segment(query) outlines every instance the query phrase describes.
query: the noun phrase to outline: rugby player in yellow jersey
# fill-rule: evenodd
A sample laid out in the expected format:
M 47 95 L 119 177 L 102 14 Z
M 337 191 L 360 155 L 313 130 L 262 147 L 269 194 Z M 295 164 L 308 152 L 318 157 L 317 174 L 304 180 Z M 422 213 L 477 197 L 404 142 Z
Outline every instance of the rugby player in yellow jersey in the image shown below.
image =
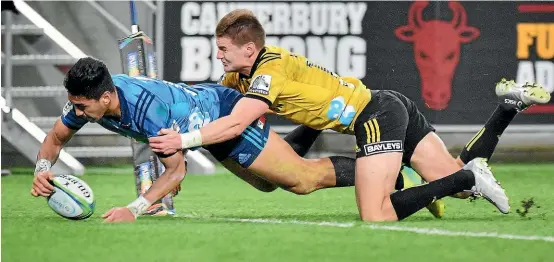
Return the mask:
M 413 102 L 398 92 L 384 90 L 380 91 L 369 90 L 358 80 L 347 79 L 310 62 L 304 57 L 277 47 L 265 46 L 265 32 L 256 17 L 249 10 L 235 10 L 223 17 L 216 28 L 216 41 L 219 49 L 218 58 L 222 60 L 226 73 L 224 83 L 246 89 L 246 98 L 240 99 L 230 115 L 216 120 L 195 132 L 180 135 L 166 130 L 159 132 L 164 135 L 149 140 L 150 144 L 155 152 L 171 153 L 184 148 L 217 143 L 231 139 L 239 134 L 255 119 L 261 116 L 269 109 L 299 124 L 304 124 L 314 129 L 330 129 L 356 136 L 356 198 L 361 219 L 365 221 L 391 221 L 404 219 L 437 199 L 467 191 L 487 199 L 503 213 L 508 213 L 510 209 L 507 196 L 492 174 L 486 162 L 492 154 L 501 134 L 518 112 L 536 103 L 547 103 L 551 97 L 542 87 L 535 85 L 517 86 L 514 82 L 500 81 L 495 89 L 502 101 L 484 127 L 464 149 L 459 159 L 454 159 L 447 151 L 445 146 Z M 402 162 L 413 167 L 428 184 L 391 193 Z M 267 160 L 266 167 L 286 170 L 284 162 Z
M 300 157 L 304 157 L 323 130 L 314 129 L 304 125 L 300 125 L 283 138 Z M 336 185 L 321 185 L 325 188 L 330 187 L 346 187 L 353 186 L 354 178 L 350 176 L 355 173 L 355 159 L 342 157 L 339 159 L 331 157 L 335 169 L 341 169 L 335 175 Z M 394 189 L 399 190 L 415 186 L 424 183 L 421 179 L 413 178 L 414 171 L 411 168 L 403 166 L 397 178 Z M 433 216 L 437 218 L 443 218 L 445 211 L 445 203 L 441 200 L 436 200 L 426 207 Z M 228 77 L 226 78 L 224 74 L 218 83 L 229 87 L 235 89 L 244 94 L 248 92 L 248 85 L 242 85 L 232 81 L 232 78 Z M 256 181 L 255 175 L 248 175 L 249 171 L 240 171 L 241 175 L 252 177 L 251 181 Z M 354 78 L 343 77 L 347 81 L 360 81 Z M 238 171 L 229 169 L 237 175 Z M 330 181 L 333 179 L 325 179 L 321 181 Z M 274 114 L 270 109 L 267 113 Z M 256 186 L 264 184 L 262 183 L 256 183 Z M 320 188 L 317 185 L 310 188 Z M 304 184 L 311 184 L 305 180 Z M 265 186 L 262 188 L 269 188 L 269 186 Z M 308 181 L 314 181 L 313 179 Z

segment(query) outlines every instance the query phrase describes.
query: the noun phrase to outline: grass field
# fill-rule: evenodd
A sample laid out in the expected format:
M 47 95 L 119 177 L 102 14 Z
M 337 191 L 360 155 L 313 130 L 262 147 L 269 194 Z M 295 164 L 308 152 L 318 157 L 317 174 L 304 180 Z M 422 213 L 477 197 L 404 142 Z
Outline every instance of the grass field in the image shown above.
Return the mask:
M 554 195 L 551 189 L 554 184 L 554 165 L 524 165 L 507 164 L 493 166 L 493 170 L 509 194 L 513 213 L 504 216 L 484 200 L 472 201 L 447 198 L 446 216 L 442 219 L 434 219 L 425 209 L 402 222 L 370 224 L 359 222 L 353 188 L 323 190 L 307 196 L 299 196 L 280 190 L 270 193 L 258 192 L 232 175 L 224 172 L 214 176 L 186 176 L 180 195 L 176 197 L 177 217 L 143 217 L 133 224 L 103 224 L 100 216 L 112 206 L 124 206 L 134 199 L 134 180 L 131 169 L 89 168 L 83 178 L 93 188 L 97 202 L 96 213 L 85 221 L 71 221 L 60 217 L 50 210 L 43 198 L 32 198 L 29 193 L 32 179 L 31 170 L 15 170 L 15 174 L 1 179 L 2 261 L 281 261 L 510 261 L 553 261 L 554 251 Z M 521 201 L 532 197 L 540 208 L 533 206 L 524 218 L 515 211 L 521 206 Z

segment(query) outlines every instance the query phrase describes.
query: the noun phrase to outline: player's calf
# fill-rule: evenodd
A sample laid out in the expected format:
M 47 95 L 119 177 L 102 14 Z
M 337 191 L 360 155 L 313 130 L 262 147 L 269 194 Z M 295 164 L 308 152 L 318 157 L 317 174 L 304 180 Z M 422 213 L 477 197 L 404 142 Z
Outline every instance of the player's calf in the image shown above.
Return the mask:
M 242 167 L 232 159 L 228 158 L 220 162 L 222 165 L 238 177 L 252 186 L 258 190 L 262 192 L 267 192 L 267 193 L 275 191 L 278 186 L 254 174 L 247 169 Z

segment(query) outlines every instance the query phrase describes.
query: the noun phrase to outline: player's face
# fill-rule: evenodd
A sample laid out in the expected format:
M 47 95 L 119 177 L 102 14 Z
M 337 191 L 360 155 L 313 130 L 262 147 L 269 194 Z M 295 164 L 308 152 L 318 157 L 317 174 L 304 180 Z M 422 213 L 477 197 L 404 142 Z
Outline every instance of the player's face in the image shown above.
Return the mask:
M 230 37 L 216 37 L 216 43 L 218 47 L 217 58 L 222 62 L 225 72 L 236 72 L 246 67 L 249 67 L 249 58 L 248 60 L 250 54 L 246 44 L 244 45 L 235 45 Z
M 106 101 L 105 93 L 99 100 L 93 99 L 88 99 L 82 96 L 73 96 L 68 93 L 68 98 L 74 106 L 76 115 L 86 119 L 90 122 L 96 122 L 102 118 L 106 112 L 108 108 L 109 101 L 110 100 Z

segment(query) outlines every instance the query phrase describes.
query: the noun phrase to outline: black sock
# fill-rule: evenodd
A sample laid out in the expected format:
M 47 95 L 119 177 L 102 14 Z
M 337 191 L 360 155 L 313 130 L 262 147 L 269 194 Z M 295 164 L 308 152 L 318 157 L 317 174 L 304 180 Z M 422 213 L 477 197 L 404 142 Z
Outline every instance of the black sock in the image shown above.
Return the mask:
M 399 221 L 416 212 L 430 204 L 435 200 L 461 192 L 465 190 L 470 190 L 475 184 L 475 179 L 473 173 L 468 170 L 460 170 L 453 174 L 443 178 L 431 182 L 425 185 L 410 188 L 391 194 L 390 199 Z
M 355 159 L 341 156 L 331 156 L 329 158 L 332 163 L 334 167 L 336 179 L 336 183 L 335 187 L 347 187 L 355 185 L 355 171 L 356 161 Z
M 396 181 L 395 186 L 395 190 L 400 190 L 404 188 L 404 182 L 403 177 L 401 173 L 399 173 L 399 174 Z
M 322 130 L 316 130 L 306 126 L 302 125 L 295 129 L 290 133 L 283 138 L 293 149 L 299 156 L 304 157 L 311 147 L 319 135 L 321 134 Z
M 491 157 L 498 143 L 500 137 L 504 131 L 517 114 L 516 109 L 505 109 L 500 106 L 498 106 L 486 123 L 484 127 L 477 133 L 463 149 L 460 155 L 460 159 L 465 163 L 467 163 L 475 158 L 480 157 L 490 160 Z
M 336 179 L 336 183 L 335 187 L 349 187 L 355 185 L 355 169 L 356 161 L 355 159 L 341 156 L 331 156 L 329 158 L 332 163 L 334 167 Z M 404 183 L 402 174 L 400 173 L 397 178 L 395 188 L 396 190 L 400 190 L 404 187 Z

